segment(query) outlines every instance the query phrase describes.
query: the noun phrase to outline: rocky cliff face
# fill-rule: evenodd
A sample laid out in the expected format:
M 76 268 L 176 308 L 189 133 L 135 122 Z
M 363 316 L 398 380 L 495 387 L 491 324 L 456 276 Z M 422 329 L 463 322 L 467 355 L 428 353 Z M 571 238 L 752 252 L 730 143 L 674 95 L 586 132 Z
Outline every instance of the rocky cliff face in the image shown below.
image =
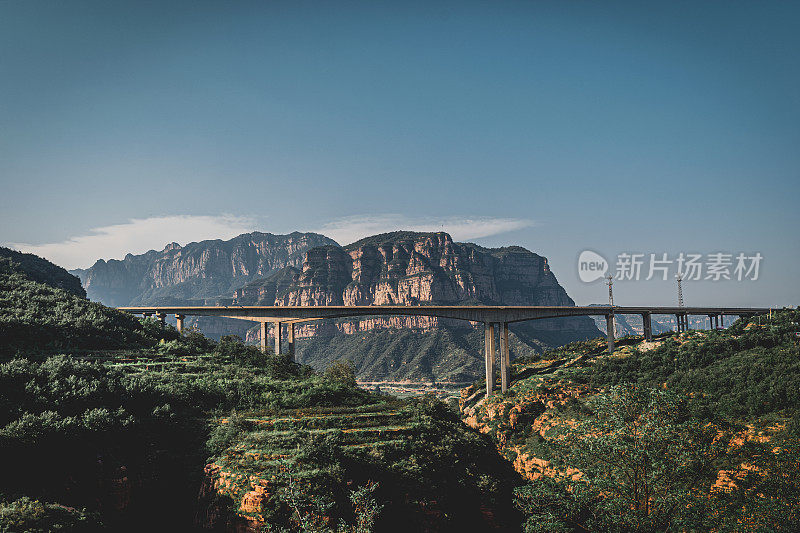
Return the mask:
M 71 271 L 79 276 L 90 298 L 112 306 L 161 303 L 175 305 L 195 300 L 213 299 L 223 295 L 230 297 L 233 291 L 253 280 L 263 278 L 282 268 L 302 265 L 307 249 L 326 245 L 339 246 L 329 238 L 313 233 L 294 233 L 282 235 L 255 232 L 238 236 L 228 241 L 212 240 L 188 244 L 183 247 L 174 242 L 160 251 L 150 251 L 141 255 L 128 254 L 123 260 L 99 260 L 89 269 Z
M 418 305 L 423 304 L 574 305 L 543 257 L 519 247 L 490 249 L 467 243 L 455 243 L 447 233 L 396 232 L 369 237 L 344 248 L 322 235 L 303 233 L 280 235 L 248 233 L 227 241 L 205 241 L 181 246 L 177 244 L 119 261 L 99 261 L 90 269 L 77 271 L 90 297 L 109 305 L 146 304 L 179 305 L 227 304 L 244 305 Z M 390 316 L 297 324 L 298 360 L 322 369 L 336 358 L 354 359 L 361 379 L 468 381 L 482 374 L 482 330 L 466 322 L 425 317 L 396 317 Z M 592 321 L 584 316 L 519 324 L 512 327 L 512 357 L 573 341 L 601 335 Z M 204 317 L 190 321 L 212 338 L 234 333 L 258 343 L 259 330 L 246 321 Z M 387 335 L 372 335 L 382 329 Z
M 489 249 L 467 243 L 455 243 L 447 233 L 394 232 L 367 238 L 346 247 L 326 246 L 308 250 L 301 270 L 286 269 L 260 281 L 255 281 L 235 293 L 233 303 L 239 305 L 286 305 L 290 306 L 361 305 L 483 304 L 490 305 L 574 305 L 549 268 L 545 258 L 519 247 Z M 361 379 L 468 381 L 482 373 L 482 330 L 466 322 L 428 317 L 388 316 L 297 324 L 296 337 L 310 341 L 298 343 L 298 360 L 323 369 L 335 359 L 345 358 L 354 361 Z M 544 348 L 601 335 L 590 318 L 576 317 L 512 325 L 513 356 L 528 355 Z M 259 329 L 247 331 L 247 341 L 258 342 Z
M 466 243 L 455 243 L 447 233 L 394 232 L 367 238 L 346 247 L 325 246 L 308 251 L 301 270 L 282 271 L 262 281 L 254 282 L 234 294 L 234 303 L 240 305 L 410 305 L 433 304 L 540 305 L 574 305 L 549 268 L 545 258 L 519 247 L 489 249 Z M 356 320 L 341 324 L 340 329 L 349 333 L 383 327 L 407 327 L 426 330 L 438 326 L 439 320 L 408 317 L 388 317 L 384 319 Z M 595 332 L 589 320 L 540 321 L 545 330 L 579 329 Z M 305 327 L 299 334 L 315 331 L 315 327 Z
M 277 303 L 285 305 L 298 305 L 301 301 L 313 305 L 336 302 L 345 305 L 406 305 L 472 303 L 518 305 L 574 305 L 548 268 L 546 259 L 519 247 L 488 249 L 465 243 L 454 243 L 447 233 L 420 233 L 396 232 L 367 238 L 344 248 L 328 248 L 310 251 L 297 284 Z

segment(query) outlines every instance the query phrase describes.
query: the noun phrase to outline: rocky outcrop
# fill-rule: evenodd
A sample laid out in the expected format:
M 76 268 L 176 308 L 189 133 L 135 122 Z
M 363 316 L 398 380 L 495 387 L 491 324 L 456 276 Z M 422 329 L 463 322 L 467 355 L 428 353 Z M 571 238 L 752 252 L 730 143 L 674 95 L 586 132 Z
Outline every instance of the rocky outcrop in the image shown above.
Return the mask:
M 310 233 L 279 235 L 260 233 L 245 234 L 228 241 L 204 241 L 183 246 L 173 243 L 160 252 L 152 251 L 118 261 L 98 261 L 92 268 L 75 272 L 80 275 L 90 297 L 111 305 L 277 305 L 281 306 L 466 304 L 507 305 L 575 305 L 550 270 L 547 259 L 521 247 L 485 248 L 474 244 L 454 242 L 448 233 L 393 232 L 369 237 L 344 247 L 321 235 Z M 335 358 L 355 359 L 360 377 L 374 379 L 409 379 L 465 381 L 481 375 L 482 330 L 466 322 L 425 317 L 375 317 L 304 323 L 296 325 L 298 360 L 322 370 Z M 601 335 L 589 317 L 574 317 L 515 324 L 512 329 L 512 357 L 577 340 Z M 186 325 L 197 326 L 209 337 L 235 334 L 257 344 L 260 331 L 249 322 L 209 317 L 191 317 Z M 368 338 L 371 331 L 413 331 L 415 336 L 385 336 L 380 339 Z M 339 343 L 338 336 L 360 334 L 371 346 L 368 350 L 363 342 Z M 320 340 L 314 344 L 303 342 L 310 337 Z M 436 334 L 447 329 L 448 335 Z
M 455 243 L 447 233 L 394 232 L 370 237 L 345 247 L 325 246 L 308 251 L 301 271 L 281 272 L 244 288 L 234 295 L 234 303 L 241 305 L 416 305 L 427 304 L 546 305 L 575 305 L 548 267 L 547 259 L 520 247 L 489 249 L 467 243 Z M 387 317 L 382 319 L 356 320 L 340 325 L 339 330 L 349 333 L 377 328 L 408 327 L 425 330 L 439 326 L 438 320 L 406 317 Z M 562 330 L 580 329 L 592 334 L 599 334 L 588 318 L 538 322 L 539 329 Z M 271 304 L 268 297 L 274 293 L 276 297 Z M 315 327 L 307 327 L 308 332 L 315 331 Z
M 455 243 L 447 233 L 424 233 L 396 232 L 371 237 L 347 246 L 342 253 L 330 250 L 310 252 L 300 280 L 304 285 L 291 290 L 284 303 L 306 299 L 313 305 L 325 305 L 314 301 L 306 287 L 310 284 L 323 291 L 322 301 L 339 301 L 344 305 L 400 305 L 474 303 L 516 305 L 574 305 L 549 269 L 546 259 L 520 247 L 489 249 L 466 243 Z M 326 265 L 320 265 L 324 255 Z
M 333 240 L 318 234 L 296 232 L 286 235 L 253 232 L 239 236 L 227 241 L 211 240 L 188 244 L 182 247 L 176 243 L 169 244 L 161 251 L 152 250 L 142 255 L 129 254 L 122 260 L 99 260 L 89 269 L 71 271 L 79 277 L 90 298 L 112 306 L 161 303 L 165 304 L 198 303 L 224 295 L 230 298 L 231 294 L 251 281 L 264 278 L 286 267 L 299 267 L 303 262 L 306 250 L 323 245 L 338 246 Z
M 326 246 L 309 250 L 300 271 L 287 269 L 238 290 L 232 303 L 239 305 L 365 306 L 438 304 L 535 305 L 574 305 L 551 271 L 545 258 L 520 247 L 490 249 L 467 243 L 455 243 L 447 233 L 394 232 L 370 237 L 345 247 Z M 323 370 L 334 360 L 344 358 L 354 362 L 360 379 L 469 381 L 483 373 L 481 326 L 466 322 L 432 317 L 378 316 L 296 324 L 295 334 L 298 339 L 298 360 Z M 512 357 L 531 354 L 541 349 L 601 335 L 589 317 L 575 317 L 514 324 L 512 328 Z M 259 328 L 247 331 L 246 340 L 255 343 L 259 341 Z M 303 342 L 312 337 L 314 342 Z

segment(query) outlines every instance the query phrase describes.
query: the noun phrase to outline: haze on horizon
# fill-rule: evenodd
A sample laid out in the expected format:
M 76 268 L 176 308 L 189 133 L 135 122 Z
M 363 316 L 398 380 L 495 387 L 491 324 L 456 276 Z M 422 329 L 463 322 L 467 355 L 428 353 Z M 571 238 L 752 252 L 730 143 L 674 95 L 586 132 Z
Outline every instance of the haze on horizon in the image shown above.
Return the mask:
M 603 282 L 581 283 L 576 268 L 579 253 L 591 249 L 612 260 L 619 252 L 763 254 L 759 281 L 690 282 L 685 287 L 687 305 L 798 305 L 800 147 L 800 5 L 780 2 L 538 3 L 382 3 L 48 2 L 5 1 L 0 12 L 0 242 L 40 254 L 70 268 L 89 266 L 97 259 L 162 248 L 168 243 L 230 237 L 248 231 L 318 231 L 344 244 L 365 235 L 398 229 L 443 230 L 486 246 L 520 245 L 547 257 L 559 281 L 578 304 L 606 302 Z M 617 304 L 674 304 L 676 283 L 669 281 L 615 281 Z

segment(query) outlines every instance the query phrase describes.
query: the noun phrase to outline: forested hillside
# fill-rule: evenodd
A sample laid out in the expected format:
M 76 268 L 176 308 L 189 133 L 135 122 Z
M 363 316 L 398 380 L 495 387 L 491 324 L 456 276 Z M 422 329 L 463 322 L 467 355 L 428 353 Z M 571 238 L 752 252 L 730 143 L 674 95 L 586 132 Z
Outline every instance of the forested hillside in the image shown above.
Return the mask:
M 690 331 L 679 335 L 667 334 L 647 343 L 636 337 L 623 338 L 614 354 L 608 355 L 603 340 L 572 344 L 538 357 L 514 362 L 511 389 L 486 401 L 481 398 L 482 383 L 464 391 L 461 406 L 465 422 L 492 436 L 500 451 L 530 483 L 517 491 L 517 504 L 529 515 L 525 531 L 795 531 L 800 519 L 800 351 L 797 336 L 800 312 L 786 309 L 772 316 L 741 320 L 725 331 Z
M 76 290 L 64 290 L 61 286 L 71 287 L 68 278 L 77 279 L 50 263 L 32 256 L 24 256 L 25 263 L 16 263 L 17 256 L 0 258 L 0 352 L 0 356 L 8 356 L 21 351 L 30 354 L 38 351 L 90 349 L 113 349 L 152 346 L 160 339 L 161 332 L 154 329 L 155 325 L 144 323 L 129 315 L 88 300 L 84 296 L 75 294 Z
M 82 298 L 86 298 L 86 292 L 81 284 L 80 279 L 58 266 L 33 254 L 23 253 L 8 248 L 0 247 L 0 264 L 5 271 L 10 270 L 20 272 L 32 280 L 41 283 L 60 289 Z

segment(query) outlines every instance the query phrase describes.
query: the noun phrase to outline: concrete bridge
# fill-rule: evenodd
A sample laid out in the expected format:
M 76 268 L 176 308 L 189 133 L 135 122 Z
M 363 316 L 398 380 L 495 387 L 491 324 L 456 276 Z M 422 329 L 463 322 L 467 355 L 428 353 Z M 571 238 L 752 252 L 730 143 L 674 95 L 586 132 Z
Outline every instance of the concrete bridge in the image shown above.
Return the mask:
M 643 320 L 644 338 L 652 341 L 652 315 L 675 315 L 679 332 L 688 330 L 688 315 L 708 316 L 710 327 L 720 328 L 723 316 L 747 317 L 771 312 L 770 308 L 704 307 L 600 306 L 445 306 L 426 305 L 414 306 L 391 306 L 272 306 L 120 307 L 121 311 L 148 316 L 155 316 L 164 323 L 167 315 L 175 315 L 178 330 L 182 331 L 185 316 L 210 316 L 246 320 L 261 323 L 261 349 L 266 352 L 267 324 L 274 323 L 275 353 L 281 354 L 282 326 L 286 325 L 288 352 L 294 357 L 294 325 L 299 322 L 335 318 L 396 315 L 411 316 L 425 316 L 463 320 L 484 324 L 485 338 L 485 359 L 487 395 L 491 395 L 494 389 L 496 357 L 496 329 L 500 342 L 500 363 L 501 391 L 506 391 L 510 381 L 510 358 L 508 336 L 508 323 L 550 318 L 582 316 L 605 316 L 607 323 L 608 352 L 613 352 L 615 340 L 613 322 L 615 315 L 640 315 Z

